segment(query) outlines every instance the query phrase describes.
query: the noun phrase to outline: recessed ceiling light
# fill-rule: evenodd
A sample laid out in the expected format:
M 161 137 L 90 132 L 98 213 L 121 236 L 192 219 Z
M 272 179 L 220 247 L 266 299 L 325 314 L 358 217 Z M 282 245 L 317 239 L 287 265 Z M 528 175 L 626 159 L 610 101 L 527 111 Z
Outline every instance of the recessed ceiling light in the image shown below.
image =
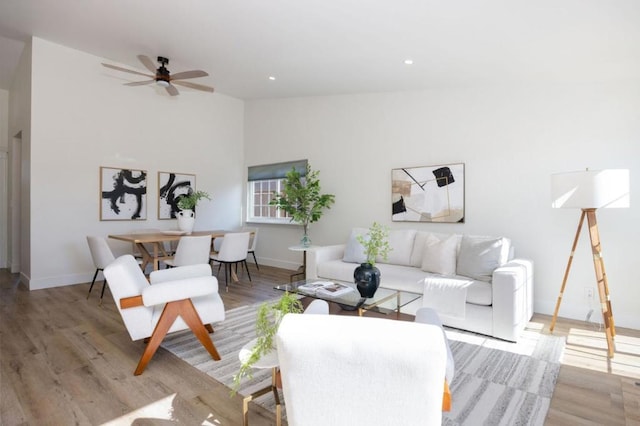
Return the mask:
M 275 76 L 269 76 L 268 79 L 272 81 L 276 80 Z
M 413 65 L 413 60 L 409 59 L 405 59 L 407 60 L 404 60 L 404 64 L 407 65 Z

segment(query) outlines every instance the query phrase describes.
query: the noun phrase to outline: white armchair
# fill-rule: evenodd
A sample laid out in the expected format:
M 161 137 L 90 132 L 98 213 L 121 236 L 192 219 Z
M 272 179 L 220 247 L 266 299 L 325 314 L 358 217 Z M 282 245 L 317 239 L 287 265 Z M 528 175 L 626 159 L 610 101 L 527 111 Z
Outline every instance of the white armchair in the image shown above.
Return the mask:
M 436 325 L 363 317 L 288 314 L 283 319 L 276 338 L 289 426 L 340 425 L 373 425 L 405 424 L 440 425 L 442 420 L 443 388 L 447 358 L 447 349 L 442 329 Z
M 213 330 L 209 324 L 224 320 L 225 316 L 224 305 L 218 293 L 218 281 L 212 274 L 210 265 L 206 264 L 187 266 L 152 272 L 150 276 L 151 284 L 148 282 L 133 256 L 125 255 L 116 259 L 103 270 L 116 305 L 132 340 L 150 338 L 134 374 L 138 375 L 142 373 L 167 333 L 183 330 L 190 328 L 215 361 L 221 359 L 209 335 Z

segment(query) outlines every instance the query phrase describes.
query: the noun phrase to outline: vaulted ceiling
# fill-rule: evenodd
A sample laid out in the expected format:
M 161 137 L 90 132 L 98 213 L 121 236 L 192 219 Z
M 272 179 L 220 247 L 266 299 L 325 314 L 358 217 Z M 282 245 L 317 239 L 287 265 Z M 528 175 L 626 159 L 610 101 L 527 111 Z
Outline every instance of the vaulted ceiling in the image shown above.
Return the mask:
M 547 0 L 525 1 L 503 0 L 270 0 L 154 0 L 1 0 L 0 8 L 0 88 L 8 90 L 22 48 L 32 35 L 91 54 L 145 72 L 135 55 L 165 56 L 170 59 L 169 69 L 175 72 L 191 69 L 204 69 L 211 76 L 191 81 L 213 86 L 221 93 L 244 99 L 284 97 L 512 84 L 546 84 L 616 80 L 638 80 L 640 76 L 640 0 Z

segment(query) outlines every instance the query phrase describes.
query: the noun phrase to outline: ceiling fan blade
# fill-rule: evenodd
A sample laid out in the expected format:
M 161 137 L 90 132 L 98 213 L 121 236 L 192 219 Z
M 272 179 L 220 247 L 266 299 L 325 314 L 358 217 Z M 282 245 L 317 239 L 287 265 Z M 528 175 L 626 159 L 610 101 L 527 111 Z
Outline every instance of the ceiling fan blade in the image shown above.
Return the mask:
M 155 82 L 155 79 L 151 79 L 153 80 L 148 80 L 136 82 L 124 83 L 124 85 L 129 86 L 137 86 L 150 84 Z
M 155 78 L 155 75 L 151 75 L 135 71 L 110 64 L 102 63 L 102 65 L 108 68 L 114 69 L 116 70 L 130 73 L 147 77 L 151 78 Z
M 172 81 L 172 84 L 174 84 L 183 86 L 199 90 L 210 92 L 214 92 L 214 88 L 207 86 L 189 82 L 181 81 Z
M 154 63 L 148 56 L 144 55 L 138 55 L 137 57 L 146 68 L 150 71 L 155 74 L 156 72 L 156 67 Z
M 179 91 L 171 84 L 170 85 L 166 87 L 166 91 L 172 96 L 176 96 L 179 95 Z
M 172 80 L 179 79 L 187 79 L 201 77 L 205 77 L 209 75 L 207 72 L 200 70 L 194 70 L 190 71 L 186 71 L 173 74 L 171 77 Z

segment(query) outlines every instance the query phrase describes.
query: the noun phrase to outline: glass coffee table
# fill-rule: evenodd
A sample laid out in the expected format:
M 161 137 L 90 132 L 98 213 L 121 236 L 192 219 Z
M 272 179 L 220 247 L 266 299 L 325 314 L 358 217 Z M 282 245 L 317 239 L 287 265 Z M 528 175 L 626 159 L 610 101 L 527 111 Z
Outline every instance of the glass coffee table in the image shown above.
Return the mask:
M 387 314 L 395 311 L 398 317 L 402 307 L 422 297 L 422 294 L 390 289 L 379 287 L 373 297 L 369 298 L 365 298 L 361 297 L 354 283 L 333 280 L 315 279 L 308 279 L 286 284 L 278 285 L 273 288 L 283 291 L 287 291 L 309 297 L 319 299 L 338 304 L 343 309 L 352 311 L 357 310 L 360 317 L 367 311 L 372 311 Z M 323 283 L 334 283 L 343 288 L 347 287 L 351 290 L 341 290 L 338 295 L 325 291 L 314 291 L 307 288 L 311 285 L 318 282 Z

